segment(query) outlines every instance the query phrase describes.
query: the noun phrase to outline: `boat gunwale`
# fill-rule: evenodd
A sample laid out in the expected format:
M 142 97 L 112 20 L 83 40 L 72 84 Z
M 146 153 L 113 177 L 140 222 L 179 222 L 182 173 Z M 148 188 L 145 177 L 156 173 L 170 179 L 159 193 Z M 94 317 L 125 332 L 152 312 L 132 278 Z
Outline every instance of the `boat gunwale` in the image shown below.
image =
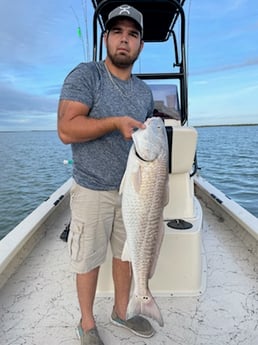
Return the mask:
M 44 235 L 44 224 L 55 212 L 63 203 L 66 198 L 69 194 L 73 179 L 69 178 L 66 182 L 59 187 L 47 200 L 42 203 L 1 240 L 0 241 L 0 288 L 7 282 L 10 277 L 17 269 L 24 260 L 29 254 Z
M 198 199 L 205 205 L 203 206 L 211 209 L 213 213 L 217 216 L 219 223 L 224 222 L 233 230 L 237 237 L 241 239 L 245 244 L 249 251 L 253 253 L 256 256 L 258 256 L 258 218 L 256 217 L 236 202 L 228 197 L 221 191 L 214 186 L 201 176 L 198 175 L 194 177 L 195 189 L 195 194 Z

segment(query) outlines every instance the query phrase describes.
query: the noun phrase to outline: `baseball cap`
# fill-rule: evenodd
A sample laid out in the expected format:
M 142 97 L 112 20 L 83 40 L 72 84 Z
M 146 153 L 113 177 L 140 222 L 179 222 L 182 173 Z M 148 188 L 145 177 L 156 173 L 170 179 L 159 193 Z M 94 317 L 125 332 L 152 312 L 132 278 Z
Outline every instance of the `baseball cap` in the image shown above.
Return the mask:
M 143 33 L 143 18 L 142 13 L 137 10 L 133 7 L 126 4 L 122 5 L 117 7 L 109 13 L 108 18 L 108 19 L 105 24 L 105 28 L 108 29 L 109 29 L 113 20 L 120 17 L 126 17 L 131 19 L 136 22 L 136 23 L 139 27 L 142 35 Z

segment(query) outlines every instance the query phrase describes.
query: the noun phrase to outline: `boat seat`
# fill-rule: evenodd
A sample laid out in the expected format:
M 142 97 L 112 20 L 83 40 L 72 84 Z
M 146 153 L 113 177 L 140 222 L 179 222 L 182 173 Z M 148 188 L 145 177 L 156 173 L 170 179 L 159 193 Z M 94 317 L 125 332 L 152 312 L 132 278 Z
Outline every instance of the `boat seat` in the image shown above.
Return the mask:
M 194 217 L 194 186 L 192 178 L 190 176 L 193 166 L 197 142 L 197 131 L 192 127 L 183 127 L 170 120 L 165 120 L 165 123 L 168 136 L 169 154 L 169 202 L 164 211 L 164 219 L 185 219 Z
M 197 137 L 197 131 L 193 128 L 185 127 L 181 127 L 180 122 L 172 119 L 165 119 L 166 130 L 167 128 L 170 155 L 169 192 L 169 203 L 164 210 L 164 225 L 165 233 L 160 252 L 155 273 L 150 282 L 150 288 L 153 293 L 158 294 L 181 296 L 197 296 L 205 290 L 204 284 L 203 265 L 201 250 L 202 209 L 198 201 L 194 196 L 193 189 L 193 180 L 190 176 L 195 153 Z M 113 293 L 112 268 L 112 253 L 110 247 L 109 249 L 106 262 L 102 265 L 99 276 L 97 292 L 99 296 Z M 173 220 L 183 220 L 187 223 L 191 224 L 191 228 L 184 229 L 183 231 L 169 226 L 169 223 Z

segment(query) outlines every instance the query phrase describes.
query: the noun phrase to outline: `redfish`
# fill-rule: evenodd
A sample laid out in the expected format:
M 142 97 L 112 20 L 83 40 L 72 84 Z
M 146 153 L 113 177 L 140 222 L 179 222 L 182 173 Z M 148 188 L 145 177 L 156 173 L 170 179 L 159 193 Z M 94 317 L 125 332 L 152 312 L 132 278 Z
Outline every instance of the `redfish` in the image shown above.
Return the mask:
M 121 184 L 120 191 L 122 194 L 122 214 L 127 236 L 124 252 L 122 259 L 131 261 L 132 270 L 134 281 L 134 291 L 128 304 L 127 313 L 128 318 L 141 314 L 156 320 L 162 327 L 164 323 L 161 313 L 157 304 L 149 289 L 149 279 L 153 276 L 158 258 L 164 234 L 163 213 L 163 208 L 168 202 L 168 147 L 166 130 L 162 119 L 155 117 L 145 120 L 146 128 L 137 130 L 132 136 L 133 142 L 128 158 L 126 170 Z

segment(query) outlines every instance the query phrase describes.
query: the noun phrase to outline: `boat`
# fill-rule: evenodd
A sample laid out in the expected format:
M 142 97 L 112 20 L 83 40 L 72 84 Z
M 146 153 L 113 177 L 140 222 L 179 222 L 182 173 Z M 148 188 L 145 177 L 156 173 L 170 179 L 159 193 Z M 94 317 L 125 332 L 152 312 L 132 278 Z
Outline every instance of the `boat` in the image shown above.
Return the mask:
M 110 323 L 109 319 L 113 304 L 113 288 L 111 276 L 111 255 L 109 251 L 105 264 L 101 268 L 94 311 L 101 337 L 106 345 L 144 345 L 205 345 L 257 345 L 258 334 L 258 219 L 232 200 L 201 176 L 198 169 L 196 148 L 198 139 L 196 129 L 188 125 L 187 79 L 184 0 L 126 0 L 127 4 L 138 8 L 144 15 L 144 40 L 147 44 L 167 42 L 171 38 L 174 49 L 174 70 L 167 73 L 139 73 L 139 77 L 149 83 L 155 99 L 155 116 L 163 116 L 167 131 L 170 155 L 169 168 L 170 201 L 164 210 L 165 235 L 155 274 L 150 283 L 151 290 L 156 298 L 164 319 L 164 328 L 153 322 L 156 334 L 148 340 L 133 335 L 123 328 L 118 328 Z M 28 345 L 64 344 L 75 345 L 79 343 L 75 330 L 80 316 L 76 295 L 74 275 L 70 272 L 67 245 L 60 237 L 69 227 L 70 218 L 69 203 L 69 192 L 73 181 L 72 177 L 0 241 L 0 343 L 7 345 Z M 97 35 L 103 31 L 105 21 L 110 10 L 125 2 L 114 0 L 91 0 L 94 7 L 93 29 L 93 60 L 102 60 L 102 41 Z

